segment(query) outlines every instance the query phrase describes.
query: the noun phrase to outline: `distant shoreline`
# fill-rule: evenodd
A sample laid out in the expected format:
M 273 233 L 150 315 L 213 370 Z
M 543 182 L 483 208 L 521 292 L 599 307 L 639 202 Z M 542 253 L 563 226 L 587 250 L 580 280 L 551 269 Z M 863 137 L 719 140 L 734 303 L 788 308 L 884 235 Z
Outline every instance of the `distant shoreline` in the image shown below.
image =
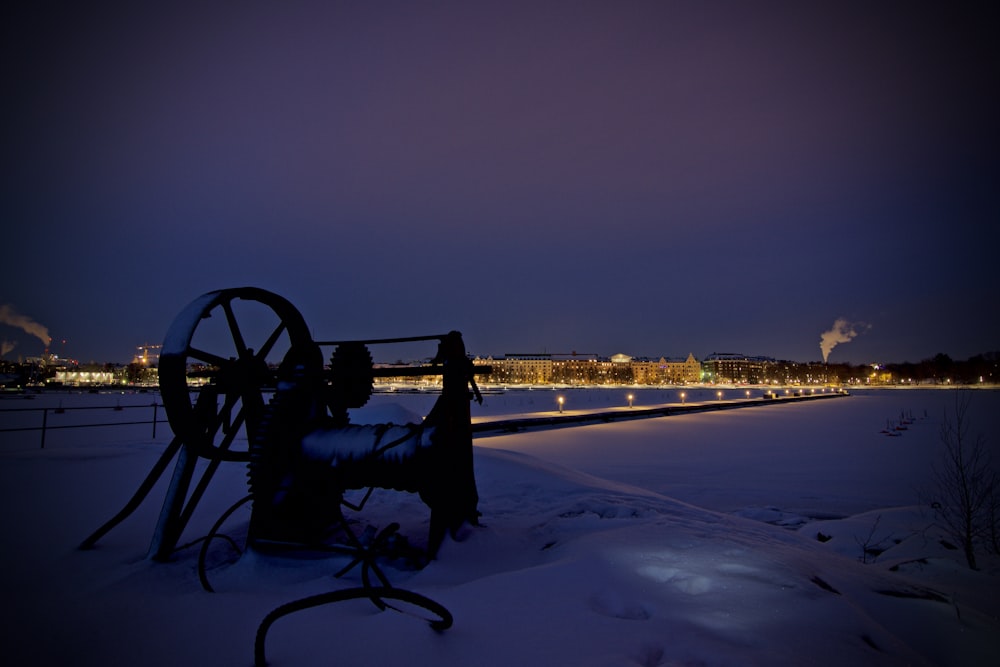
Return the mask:
M 880 390 L 897 391 L 924 390 L 999 390 L 1000 384 L 993 383 L 959 384 L 899 384 L 853 385 L 749 384 L 714 384 L 706 383 L 679 385 L 601 384 L 537 384 L 525 385 L 480 383 L 478 385 L 482 392 L 492 394 L 512 392 L 590 390 L 666 391 L 707 390 L 730 391 L 766 391 L 789 390 L 804 391 L 833 389 L 851 391 L 863 390 L 868 391 Z M 159 394 L 159 386 L 105 385 L 91 385 L 63 386 L 36 386 L 0 390 L 0 398 L 13 398 L 44 394 Z M 440 391 L 440 385 L 433 384 L 421 385 L 397 384 L 391 385 L 374 385 L 373 394 L 435 393 Z M 263 392 L 270 392 L 269 388 L 263 388 Z M 192 387 L 191 391 L 197 391 L 198 387 Z

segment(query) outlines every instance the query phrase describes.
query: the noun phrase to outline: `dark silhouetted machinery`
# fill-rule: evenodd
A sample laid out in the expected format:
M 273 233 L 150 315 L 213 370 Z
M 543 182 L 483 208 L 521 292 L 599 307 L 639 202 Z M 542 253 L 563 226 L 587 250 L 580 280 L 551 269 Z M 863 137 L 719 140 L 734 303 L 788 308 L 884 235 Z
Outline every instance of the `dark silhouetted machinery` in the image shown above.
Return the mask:
M 251 493 L 225 510 L 201 542 L 198 570 L 203 588 L 212 591 L 205 572 L 205 553 L 223 522 L 247 501 L 252 502 L 247 547 L 263 550 L 313 549 L 350 556 L 350 562 L 334 575 L 338 577 L 360 564 L 363 586 L 328 591 L 279 606 L 265 617 L 258 628 L 254 646 L 255 666 L 266 665 L 265 639 L 273 622 L 299 610 L 348 599 L 367 598 L 380 609 L 395 608 L 388 600 L 426 611 L 432 627 L 440 631 L 451 626 L 453 617 L 442 605 L 418 593 L 393 587 L 376 562 L 377 558 L 419 551 L 418 566 L 435 555 L 443 540 L 465 523 L 478 524 L 478 497 L 473 466 L 470 399 L 483 401 L 473 377 L 490 369 L 472 365 L 460 333 L 373 340 L 314 342 L 299 311 L 283 297 L 258 288 L 246 287 L 209 292 L 189 304 L 170 325 L 158 362 L 161 397 L 174 437 L 123 509 L 80 544 L 82 549 L 91 547 L 142 503 L 175 458 L 175 464 L 148 554 L 154 560 L 168 560 L 179 548 L 179 539 L 222 462 L 246 462 Z M 352 424 L 350 411 L 368 403 L 377 377 L 440 376 L 440 395 L 426 417 L 403 424 Z M 341 508 L 362 509 L 375 487 L 415 493 L 430 508 L 429 534 L 423 550 L 397 538 L 395 521 L 378 531 L 367 525 L 364 536 L 358 537 Z M 382 368 L 373 363 L 369 345 L 437 341 L 436 353 L 425 363 Z M 359 503 L 348 502 L 345 492 L 367 489 Z M 333 348 L 328 360 L 323 347 Z
M 466 523 L 478 523 L 478 497 L 473 468 L 470 399 L 482 400 L 473 376 L 489 369 L 472 366 L 460 333 L 373 340 L 314 342 L 299 311 L 283 297 L 258 288 L 246 287 L 209 292 L 192 302 L 174 320 L 163 343 L 159 363 L 160 390 L 174 438 L 129 503 L 81 545 L 88 548 L 135 509 L 176 457 L 176 462 L 148 555 L 160 561 L 169 558 L 219 465 L 231 461 L 247 463 L 252 510 L 247 539 L 250 546 L 285 545 L 319 546 L 347 527 L 342 512 L 347 490 L 368 489 L 358 509 L 375 487 L 416 493 L 431 512 L 426 554 L 433 557 L 446 535 Z M 350 423 L 350 410 L 366 405 L 378 377 L 441 376 L 440 396 L 427 416 L 417 423 L 364 425 Z M 382 368 L 373 363 L 369 345 L 437 341 L 436 353 L 425 364 Z M 327 359 L 322 348 L 332 349 Z

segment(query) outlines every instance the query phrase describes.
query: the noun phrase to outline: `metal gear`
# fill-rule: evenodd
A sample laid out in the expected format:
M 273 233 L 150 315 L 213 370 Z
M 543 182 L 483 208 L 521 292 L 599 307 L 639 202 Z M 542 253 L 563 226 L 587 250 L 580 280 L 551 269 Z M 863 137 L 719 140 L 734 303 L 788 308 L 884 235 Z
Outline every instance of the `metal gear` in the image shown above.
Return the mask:
M 363 343 L 357 342 L 339 343 L 332 355 L 330 364 L 331 386 L 331 407 L 358 408 L 366 404 L 373 392 L 374 375 L 373 371 L 374 363 L 369 349 Z

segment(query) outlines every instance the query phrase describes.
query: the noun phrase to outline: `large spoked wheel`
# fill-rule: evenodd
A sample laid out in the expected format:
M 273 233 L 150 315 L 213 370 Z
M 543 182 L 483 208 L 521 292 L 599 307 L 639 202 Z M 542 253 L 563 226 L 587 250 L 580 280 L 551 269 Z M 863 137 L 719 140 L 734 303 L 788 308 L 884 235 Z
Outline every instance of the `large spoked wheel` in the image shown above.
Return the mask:
M 173 432 L 205 458 L 236 461 L 249 461 L 248 448 L 260 425 L 265 406 L 264 392 L 275 387 L 279 366 L 295 362 L 317 372 L 322 371 L 322 354 L 312 340 L 304 320 L 296 308 L 284 298 L 260 288 L 245 287 L 210 292 L 193 301 L 176 318 L 169 329 L 161 351 L 159 366 L 159 381 L 162 400 Z

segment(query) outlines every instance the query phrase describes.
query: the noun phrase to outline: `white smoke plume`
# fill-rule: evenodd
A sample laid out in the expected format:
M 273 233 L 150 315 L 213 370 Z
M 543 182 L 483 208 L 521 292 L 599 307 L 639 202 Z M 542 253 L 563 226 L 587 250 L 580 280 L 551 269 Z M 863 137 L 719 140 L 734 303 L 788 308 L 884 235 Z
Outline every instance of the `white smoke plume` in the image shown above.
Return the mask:
M 0 343 L 0 356 L 4 356 L 13 350 L 16 346 L 16 342 L 6 340 L 2 340 Z
M 849 342 L 859 335 L 862 331 L 869 329 L 871 326 L 863 323 L 852 323 L 843 318 L 837 318 L 831 329 L 821 334 L 820 346 L 825 364 L 831 351 L 839 344 Z
M 0 323 L 19 328 L 41 340 L 45 346 L 49 345 L 51 340 L 47 328 L 28 317 L 17 313 L 9 304 L 4 304 L 0 306 Z

